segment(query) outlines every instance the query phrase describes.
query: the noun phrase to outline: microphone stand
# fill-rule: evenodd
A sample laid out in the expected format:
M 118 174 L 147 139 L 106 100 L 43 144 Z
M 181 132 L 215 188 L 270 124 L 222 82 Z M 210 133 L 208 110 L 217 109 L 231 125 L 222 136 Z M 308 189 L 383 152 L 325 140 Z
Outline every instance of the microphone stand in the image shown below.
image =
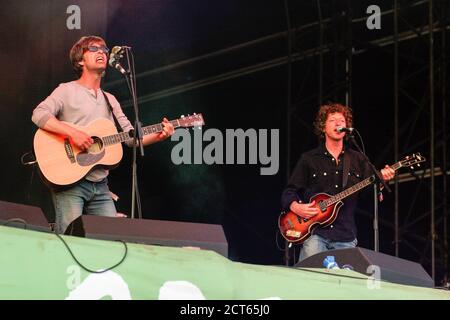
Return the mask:
M 374 236 L 374 251 L 377 252 L 379 251 L 379 233 L 378 224 L 379 226 L 378 217 L 378 203 L 380 194 L 379 181 L 390 194 L 391 190 L 387 184 L 382 177 L 381 173 L 375 167 L 371 162 L 364 152 L 363 152 L 358 144 L 355 139 L 353 134 L 351 133 L 347 135 L 349 139 L 352 143 L 362 155 L 366 162 L 369 166 L 375 177 L 374 190 L 374 218 L 373 222 Z M 356 129 L 354 129 L 358 134 L 360 136 Z
M 126 80 L 132 97 L 135 117 L 133 135 L 133 151 L 132 174 L 132 189 L 131 218 L 134 219 L 135 217 L 135 204 L 137 204 L 138 218 L 142 220 L 142 214 L 140 198 L 138 185 L 137 170 L 137 147 L 139 146 L 141 158 L 144 156 L 143 141 L 142 125 L 139 119 L 139 112 L 137 99 L 136 82 L 136 77 L 134 65 L 134 58 L 130 47 L 125 47 L 125 52 L 127 60 L 128 69 L 125 75 Z

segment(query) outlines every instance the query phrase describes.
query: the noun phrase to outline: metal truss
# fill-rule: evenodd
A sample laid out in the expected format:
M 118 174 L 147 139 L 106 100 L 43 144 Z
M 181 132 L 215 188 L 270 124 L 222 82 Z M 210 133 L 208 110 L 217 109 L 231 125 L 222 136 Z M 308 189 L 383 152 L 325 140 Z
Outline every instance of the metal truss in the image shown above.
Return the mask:
M 396 256 L 404 256 L 404 252 L 413 252 L 430 273 L 437 283 L 447 285 L 449 276 L 448 217 L 448 123 L 447 118 L 448 108 L 448 39 L 450 4 L 444 0 L 421 0 L 413 2 L 404 0 L 385 1 L 391 6 L 382 10 L 381 15 L 383 23 L 389 22 L 388 26 L 374 35 L 366 30 L 367 15 L 354 16 L 355 6 L 361 6 L 360 1 L 312 0 L 298 2 L 298 6 L 306 6 L 310 15 L 317 14 L 313 21 L 307 22 L 297 17 L 301 8 L 286 10 L 290 17 L 287 31 L 280 32 L 207 54 L 139 73 L 137 77 L 142 79 L 215 59 L 228 58 L 248 52 L 259 52 L 261 46 L 280 47 L 278 55 L 198 78 L 153 92 L 143 92 L 139 99 L 140 104 L 258 72 L 286 65 L 290 66 L 290 80 L 296 85 L 292 87 L 292 99 L 288 98 L 287 122 L 288 160 L 287 167 L 289 172 L 291 159 L 296 159 L 290 137 L 296 136 L 296 130 L 312 132 L 311 121 L 306 121 L 303 114 L 315 114 L 318 105 L 329 100 L 344 101 L 348 105 L 352 106 L 352 69 L 354 56 L 372 51 L 386 52 L 392 55 L 394 96 L 394 140 L 380 152 L 374 162 L 379 162 L 392 152 L 397 160 L 403 156 L 422 149 L 427 157 L 429 169 L 410 173 L 408 180 L 399 174 L 394 184 L 393 218 L 381 218 L 381 224 L 393 230 L 392 244 Z M 120 84 L 120 80 L 104 84 L 106 88 Z M 131 101 L 124 101 L 123 107 L 131 106 Z M 428 198 L 425 202 L 418 200 L 426 194 Z M 414 228 L 420 225 L 426 227 L 424 231 Z M 286 8 L 294 2 L 285 0 Z M 406 183 L 412 179 L 416 181 L 415 185 Z M 421 208 L 418 202 L 427 203 Z M 289 256 L 285 256 L 288 265 Z M 408 192 L 404 193 L 404 185 Z
M 320 19 L 317 24 L 309 24 L 308 28 L 315 28 L 319 45 L 314 48 L 300 48 L 294 56 L 294 60 L 302 58 L 307 62 L 301 66 L 304 74 L 304 79 L 297 92 L 299 98 L 293 102 L 293 121 L 312 131 L 310 124 L 294 115 L 309 113 L 308 106 L 316 106 L 313 101 L 317 97 L 320 104 L 333 96 L 333 101 L 344 101 L 350 106 L 352 99 L 352 56 L 375 50 L 390 52 L 393 58 L 395 136 L 390 145 L 380 152 L 375 162 L 379 162 L 386 157 L 388 152 L 393 152 L 397 161 L 403 156 L 419 150 L 427 154 L 429 169 L 410 174 L 417 182 L 409 186 L 406 191 L 398 185 L 407 180 L 396 178 L 394 186 L 394 200 L 393 218 L 383 217 L 381 223 L 394 231 L 394 238 L 392 242 L 396 256 L 406 256 L 419 262 L 427 269 L 437 285 L 449 286 L 448 208 L 448 166 L 447 135 L 448 127 L 447 118 L 448 102 L 447 76 L 448 64 L 446 59 L 448 31 L 449 4 L 445 1 L 428 0 L 415 2 L 403 1 L 395 1 L 392 9 L 382 12 L 383 20 L 391 19 L 393 27 L 388 34 L 375 38 L 368 36 L 355 36 L 352 31 L 364 29 L 361 23 L 365 22 L 364 18 L 352 18 L 352 7 L 346 2 L 347 7 L 332 7 L 336 2 L 328 2 L 328 18 L 323 18 L 325 10 L 317 0 Z M 317 90 L 305 89 L 304 83 L 314 81 L 313 72 L 319 75 Z M 324 61 L 335 58 L 333 68 Z M 300 33 L 295 35 L 301 39 L 308 36 Z M 341 29 L 343 19 L 348 25 Z M 418 199 L 428 194 L 427 200 Z M 340 12 L 339 18 L 332 12 Z M 383 248 L 386 252 L 392 248 Z M 298 28 L 305 32 L 306 28 Z M 298 40 L 302 45 L 306 42 Z
M 446 80 L 447 76 L 446 43 L 448 36 L 448 22 L 449 6 L 447 1 L 426 0 L 415 10 L 411 10 L 410 2 L 395 0 L 393 13 L 394 23 L 394 87 L 395 128 L 394 151 L 396 159 L 417 149 L 428 151 L 428 160 L 429 170 L 413 173 L 416 180 L 428 179 L 416 184 L 416 190 L 408 189 L 414 193 L 414 198 L 400 190 L 399 185 L 403 181 L 401 176 L 397 176 L 395 183 L 394 224 L 394 244 L 396 257 L 402 254 L 402 250 L 415 251 L 421 263 L 426 267 L 437 284 L 447 286 L 449 270 L 448 247 L 448 214 L 447 210 L 448 194 L 447 188 L 448 174 L 447 134 L 448 126 L 446 118 L 448 93 Z M 405 30 L 418 34 L 416 38 L 405 47 L 398 41 L 400 34 Z M 416 196 L 428 194 L 428 204 L 420 208 Z M 410 104 L 416 105 L 415 112 L 408 112 L 404 106 Z M 416 227 L 419 225 L 428 225 L 428 231 Z M 426 124 L 427 130 L 421 129 Z M 420 119 L 428 119 L 428 123 Z M 429 31 L 424 34 L 424 29 Z

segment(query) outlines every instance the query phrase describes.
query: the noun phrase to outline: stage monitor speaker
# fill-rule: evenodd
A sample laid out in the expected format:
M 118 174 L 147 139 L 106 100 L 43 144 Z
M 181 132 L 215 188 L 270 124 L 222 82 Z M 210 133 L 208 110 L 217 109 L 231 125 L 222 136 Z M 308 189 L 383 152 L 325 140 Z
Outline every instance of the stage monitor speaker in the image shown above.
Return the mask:
M 201 249 L 212 250 L 228 258 L 228 244 L 223 229 L 221 225 L 157 220 L 120 218 L 89 215 L 82 215 L 71 224 L 67 229 L 66 234 L 95 239 L 112 240 L 122 240 L 128 242 L 157 245 L 180 247 L 197 247 Z
M 334 256 L 339 267 L 346 265 L 350 265 L 356 271 L 366 275 L 372 275 L 373 271 L 368 274 L 368 267 L 372 265 L 380 267 L 380 279 L 389 282 L 415 286 L 428 287 L 434 287 L 434 281 L 423 268 L 420 264 L 396 257 L 363 248 L 357 247 L 355 248 L 350 248 L 331 250 L 319 253 L 303 260 L 296 264 L 295 267 L 308 268 L 323 268 L 323 261 L 328 256 Z
M 50 226 L 42 210 L 38 207 L 21 204 L 14 203 L 10 202 L 0 201 L 0 225 L 15 227 L 26 229 L 30 229 L 38 231 L 51 232 Z

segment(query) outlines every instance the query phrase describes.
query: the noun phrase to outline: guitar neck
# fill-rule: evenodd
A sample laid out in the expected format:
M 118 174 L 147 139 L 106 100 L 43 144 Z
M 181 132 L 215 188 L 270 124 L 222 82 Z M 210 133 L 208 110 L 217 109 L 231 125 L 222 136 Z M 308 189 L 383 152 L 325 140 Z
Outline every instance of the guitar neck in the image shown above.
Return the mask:
M 347 189 L 325 200 L 325 204 L 327 207 L 332 205 L 341 200 L 357 192 L 362 189 L 371 184 L 375 181 L 375 176 L 370 176 L 372 177 L 367 178 Z M 394 170 L 398 170 L 402 165 L 401 162 L 397 162 L 390 167 Z
M 369 185 L 375 180 L 375 176 L 370 176 L 372 177 L 367 178 L 362 181 L 343 191 L 333 196 L 326 200 L 325 199 L 325 203 L 326 207 L 330 206 L 343 199 L 355 193 Z
M 102 138 L 104 142 L 105 145 L 111 145 L 121 143 L 126 141 L 132 138 L 132 137 L 129 132 L 121 132 L 119 133 L 103 137 Z M 162 131 L 163 131 L 163 125 L 160 123 L 156 124 L 143 127 L 142 128 L 143 135 L 147 135 L 153 133 L 158 133 Z M 181 126 L 179 120 L 177 119 L 175 120 L 171 120 L 170 122 L 174 126 L 172 127 L 177 128 Z
M 158 133 L 162 131 L 163 131 L 163 126 L 161 123 L 157 123 L 159 124 L 150 125 L 142 128 L 143 134 L 143 135 L 147 135 L 153 133 Z M 179 127 L 181 126 L 179 121 L 178 119 L 176 120 L 172 120 L 169 122 L 173 124 L 174 129 Z

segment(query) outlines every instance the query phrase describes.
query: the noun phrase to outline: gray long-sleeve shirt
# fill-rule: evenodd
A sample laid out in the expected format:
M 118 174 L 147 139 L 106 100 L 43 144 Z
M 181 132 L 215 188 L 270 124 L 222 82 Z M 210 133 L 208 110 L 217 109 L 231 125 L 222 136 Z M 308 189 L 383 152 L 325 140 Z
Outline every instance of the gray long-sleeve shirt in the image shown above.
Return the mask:
M 105 99 L 100 89 L 97 90 L 89 89 L 79 84 L 75 81 L 66 83 L 62 83 L 43 101 L 33 110 L 32 120 L 38 127 L 43 128 L 48 120 L 53 116 L 60 120 L 78 125 L 85 126 L 97 119 L 104 118 L 114 121 L 112 115 Z M 115 97 L 109 93 L 105 92 L 112 107 L 115 115 L 120 125 L 125 132 L 133 129 L 133 127 L 121 108 L 119 103 Z M 97 167 L 86 176 L 86 179 L 95 182 L 100 181 L 108 175 L 108 170 L 101 167 Z

